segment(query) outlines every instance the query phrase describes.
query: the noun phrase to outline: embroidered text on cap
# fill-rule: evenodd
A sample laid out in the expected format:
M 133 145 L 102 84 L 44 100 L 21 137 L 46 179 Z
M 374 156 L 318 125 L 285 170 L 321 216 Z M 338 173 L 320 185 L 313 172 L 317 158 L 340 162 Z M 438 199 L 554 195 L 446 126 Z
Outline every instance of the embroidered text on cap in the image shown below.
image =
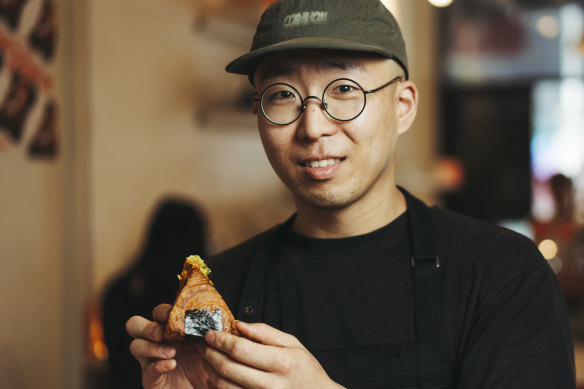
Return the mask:
M 299 26 L 303 26 L 313 24 L 327 24 L 328 12 L 326 11 L 311 11 L 309 12 L 303 12 L 291 14 L 285 16 L 284 21 L 283 28 L 290 28 Z

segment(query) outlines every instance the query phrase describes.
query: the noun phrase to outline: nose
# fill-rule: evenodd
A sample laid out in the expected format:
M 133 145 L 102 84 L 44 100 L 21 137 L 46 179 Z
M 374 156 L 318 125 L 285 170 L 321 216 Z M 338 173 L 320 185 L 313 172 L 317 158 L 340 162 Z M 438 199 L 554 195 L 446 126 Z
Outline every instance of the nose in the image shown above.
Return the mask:
M 298 120 L 298 127 L 297 132 L 298 138 L 304 141 L 314 141 L 323 136 L 330 136 L 336 132 L 336 127 L 333 119 L 328 114 L 326 111 L 326 104 L 319 98 L 315 96 L 308 96 L 303 100 L 301 117 Z

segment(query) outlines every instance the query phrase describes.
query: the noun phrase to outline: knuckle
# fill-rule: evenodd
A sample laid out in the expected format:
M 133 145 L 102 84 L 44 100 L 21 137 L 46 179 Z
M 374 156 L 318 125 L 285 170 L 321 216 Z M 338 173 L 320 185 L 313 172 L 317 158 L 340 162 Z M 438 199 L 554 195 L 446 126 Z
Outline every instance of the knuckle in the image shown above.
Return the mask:
M 150 340 L 162 340 L 162 327 L 158 324 L 154 322 L 150 322 L 145 328 L 145 332 Z
M 200 347 L 199 352 L 204 359 L 207 360 L 210 358 L 212 352 L 210 347 L 206 346 L 201 346 L 201 349 Z
M 172 308 L 172 306 L 168 304 L 158 304 L 152 311 L 152 315 L 155 320 L 166 320 Z
M 219 360 L 221 361 L 217 361 L 214 367 L 217 372 L 222 376 L 226 376 L 228 375 L 230 370 L 229 367 L 229 363 L 225 360 Z
M 234 343 L 231 349 L 231 355 L 237 359 L 239 359 L 244 358 L 247 354 L 248 356 L 248 346 L 246 342 L 239 340 L 235 342 Z
M 156 374 L 158 375 L 165 374 L 169 369 L 169 361 L 163 360 L 159 361 L 158 361 L 154 364 L 154 369 Z
M 295 368 L 295 363 L 293 359 L 286 357 L 288 356 L 279 355 L 274 358 L 274 359 L 273 363 L 276 370 L 280 372 L 282 374 L 287 375 L 293 372 Z
M 129 348 L 132 355 L 136 358 L 157 358 L 158 356 L 157 349 L 158 351 L 159 345 L 143 339 L 134 339 L 130 344 Z
M 145 368 L 143 369 L 146 373 L 147 374 L 151 376 L 155 376 L 159 375 L 158 371 L 157 370 L 158 366 L 157 362 L 152 362 L 148 364 L 147 364 Z
M 140 350 L 141 350 L 141 346 L 140 345 L 141 341 L 137 339 L 136 339 L 131 342 L 129 347 L 131 354 L 135 357 L 139 357 L 141 353 Z

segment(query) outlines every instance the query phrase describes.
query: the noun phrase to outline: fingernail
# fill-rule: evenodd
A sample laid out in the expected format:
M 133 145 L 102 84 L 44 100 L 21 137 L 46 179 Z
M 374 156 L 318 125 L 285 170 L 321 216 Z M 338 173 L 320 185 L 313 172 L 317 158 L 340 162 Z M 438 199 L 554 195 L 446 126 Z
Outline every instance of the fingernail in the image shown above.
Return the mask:
M 216 336 L 214 332 L 215 331 L 208 331 L 205 336 L 205 340 L 209 343 L 213 343 L 216 337 Z
M 166 346 L 165 347 L 161 347 L 160 352 L 166 357 L 171 357 L 174 355 L 175 351 L 174 347 Z
M 241 321 L 237 321 L 237 326 L 242 329 L 249 329 L 250 327 L 248 323 Z

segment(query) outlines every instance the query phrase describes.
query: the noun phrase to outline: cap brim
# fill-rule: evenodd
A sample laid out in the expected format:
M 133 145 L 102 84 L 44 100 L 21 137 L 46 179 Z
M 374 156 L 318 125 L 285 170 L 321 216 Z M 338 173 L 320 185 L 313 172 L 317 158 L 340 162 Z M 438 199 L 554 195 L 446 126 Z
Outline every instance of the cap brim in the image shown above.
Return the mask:
M 289 40 L 275 44 L 251 51 L 237 58 L 228 64 L 225 68 L 227 72 L 232 73 L 246 75 L 251 75 L 261 60 L 270 53 L 296 49 L 326 49 L 365 52 L 376 53 L 388 58 L 390 58 L 398 62 L 402 68 L 406 71 L 406 79 L 407 77 L 407 71 L 405 66 L 393 54 L 388 52 L 382 48 L 353 41 L 321 37 L 307 37 Z

